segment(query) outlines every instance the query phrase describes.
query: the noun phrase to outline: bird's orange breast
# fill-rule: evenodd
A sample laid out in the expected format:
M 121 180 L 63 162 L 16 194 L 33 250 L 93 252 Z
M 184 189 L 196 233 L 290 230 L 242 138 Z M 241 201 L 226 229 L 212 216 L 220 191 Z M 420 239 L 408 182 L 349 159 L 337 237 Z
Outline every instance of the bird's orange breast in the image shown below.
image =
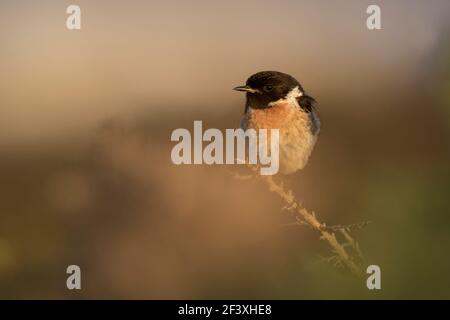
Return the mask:
M 297 106 L 293 106 L 286 103 L 282 103 L 271 106 L 270 108 L 258 109 L 251 108 L 244 116 L 241 123 L 242 129 L 268 129 L 268 145 L 270 145 L 270 129 L 279 129 L 279 148 L 280 172 L 284 174 L 288 174 L 303 168 L 306 164 L 316 141 L 316 137 L 312 133 L 310 127 L 309 115 Z
M 285 126 L 287 122 L 291 121 L 295 111 L 288 103 L 281 103 L 273 106 L 269 108 L 257 109 L 252 109 L 252 110 L 248 119 L 248 127 L 257 129 L 261 129 L 263 128 L 268 129 L 277 128 L 281 128 Z

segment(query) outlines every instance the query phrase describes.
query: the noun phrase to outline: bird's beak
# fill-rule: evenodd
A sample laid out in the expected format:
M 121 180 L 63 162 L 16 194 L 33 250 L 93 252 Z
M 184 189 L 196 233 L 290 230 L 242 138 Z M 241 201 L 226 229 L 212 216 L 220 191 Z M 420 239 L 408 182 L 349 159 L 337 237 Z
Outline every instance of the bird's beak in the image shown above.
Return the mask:
M 258 92 L 258 90 L 252 88 L 247 85 L 243 85 L 245 86 L 239 86 L 234 88 L 233 90 L 245 92 L 254 93 Z

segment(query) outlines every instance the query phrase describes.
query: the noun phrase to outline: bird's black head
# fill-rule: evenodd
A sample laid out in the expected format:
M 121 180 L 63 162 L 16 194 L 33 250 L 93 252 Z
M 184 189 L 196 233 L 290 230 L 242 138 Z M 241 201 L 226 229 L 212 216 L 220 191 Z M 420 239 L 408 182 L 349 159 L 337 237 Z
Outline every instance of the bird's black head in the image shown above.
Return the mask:
M 247 106 L 254 108 L 265 108 L 270 107 L 270 103 L 286 98 L 289 93 L 298 88 L 298 96 L 303 95 L 303 89 L 299 82 L 294 78 L 287 74 L 275 71 L 262 71 L 253 75 L 246 81 L 246 85 L 234 88 L 234 90 L 246 92 L 247 96 Z

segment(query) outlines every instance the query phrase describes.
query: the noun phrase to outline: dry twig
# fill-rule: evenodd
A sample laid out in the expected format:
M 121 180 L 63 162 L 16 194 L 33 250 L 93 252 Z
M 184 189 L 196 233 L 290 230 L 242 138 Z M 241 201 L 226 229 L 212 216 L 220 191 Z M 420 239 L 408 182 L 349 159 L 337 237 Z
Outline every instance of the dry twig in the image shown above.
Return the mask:
M 271 192 L 278 194 L 286 203 L 286 207 L 293 211 L 297 223 L 309 225 L 314 230 L 320 234 L 320 239 L 326 241 L 331 248 L 334 254 L 333 259 L 335 265 L 340 265 L 345 267 L 354 275 L 360 278 L 364 275 L 361 264 L 363 261 L 363 256 L 357 242 L 350 235 L 349 230 L 357 225 L 327 227 L 326 225 L 318 220 L 314 212 L 311 212 L 305 209 L 294 197 L 292 190 L 285 188 L 282 182 L 277 183 L 272 176 L 259 176 L 266 184 Z M 342 244 L 339 242 L 336 236 L 336 231 L 340 232 L 346 242 Z M 350 247 L 353 251 L 354 257 L 346 250 L 346 247 Z

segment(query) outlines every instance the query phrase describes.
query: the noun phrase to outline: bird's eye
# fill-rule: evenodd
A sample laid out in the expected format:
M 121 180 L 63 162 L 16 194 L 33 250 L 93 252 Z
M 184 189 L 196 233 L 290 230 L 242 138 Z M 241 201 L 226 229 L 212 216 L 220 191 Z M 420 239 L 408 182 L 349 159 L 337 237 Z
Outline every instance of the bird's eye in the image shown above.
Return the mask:
M 267 92 L 272 90 L 273 88 L 273 86 L 271 85 L 265 85 L 264 88 L 265 91 Z

